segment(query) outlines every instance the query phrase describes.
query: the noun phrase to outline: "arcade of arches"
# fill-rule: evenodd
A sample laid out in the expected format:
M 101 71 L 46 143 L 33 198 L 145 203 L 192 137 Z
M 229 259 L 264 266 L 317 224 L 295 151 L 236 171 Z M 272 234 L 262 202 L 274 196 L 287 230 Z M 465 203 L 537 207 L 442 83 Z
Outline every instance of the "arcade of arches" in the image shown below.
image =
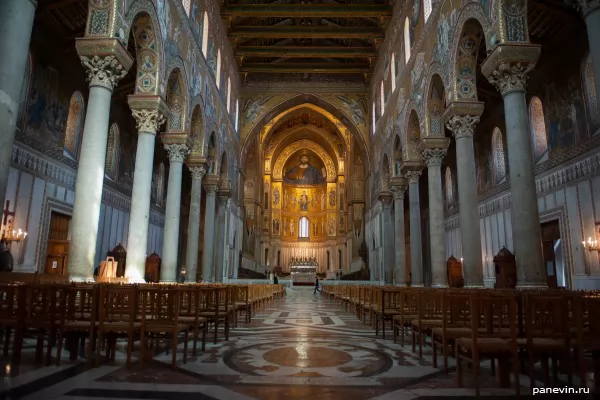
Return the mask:
M 238 284 L 270 288 L 275 275 L 288 294 L 278 311 L 261 310 L 225 347 L 211 347 L 220 357 L 201 359 L 192 372 L 205 376 L 201 363 L 218 363 L 218 372 L 265 367 L 263 372 L 274 366 L 248 360 L 280 351 L 243 336 L 259 332 L 275 343 L 286 338 L 285 329 L 327 331 L 336 339 L 318 339 L 324 354 L 297 345 L 297 354 L 314 354 L 315 364 L 277 375 L 318 380 L 335 377 L 337 387 L 345 386 L 341 379 L 364 379 L 370 398 L 385 394 L 386 379 L 407 373 L 410 379 L 440 372 L 437 368 L 419 366 L 414 352 L 403 361 L 418 373 L 382 353 L 409 352 L 408 347 L 395 347 L 342 308 L 324 302 L 305 286 L 314 286 L 317 276 L 324 293 L 360 286 L 433 287 L 600 290 L 600 0 L 284 0 L 273 3 L 267 0 L 0 0 L 0 197 L 2 201 L 0 274 L 2 280 L 35 279 L 81 282 Z M 365 361 L 333 373 L 325 367 L 327 355 Z M 409 382 L 392 387 L 414 397 L 435 395 Z M 212 393 L 216 399 L 234 394 L 263 397 L 244 389 Z M 361 352 L 373 353 L 374 365 L 364 360 Z M 345 335 L 353 338 L 345 349 L 341 343 Z M 247 345 L 257 350 L 234 353 Z M 188 383 L 180 374 L 174 381 Z

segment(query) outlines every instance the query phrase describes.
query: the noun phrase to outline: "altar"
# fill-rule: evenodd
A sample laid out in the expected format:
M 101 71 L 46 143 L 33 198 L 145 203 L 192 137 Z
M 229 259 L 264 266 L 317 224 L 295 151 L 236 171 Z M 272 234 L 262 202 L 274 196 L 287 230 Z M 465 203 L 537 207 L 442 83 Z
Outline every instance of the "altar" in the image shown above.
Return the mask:
M 318 264 L 316 257 L 292 257 L 289 263 L 291 275 L 292 284 L 296 286 L 309 286 L 314 285 L 316 277 L 316 272 Z

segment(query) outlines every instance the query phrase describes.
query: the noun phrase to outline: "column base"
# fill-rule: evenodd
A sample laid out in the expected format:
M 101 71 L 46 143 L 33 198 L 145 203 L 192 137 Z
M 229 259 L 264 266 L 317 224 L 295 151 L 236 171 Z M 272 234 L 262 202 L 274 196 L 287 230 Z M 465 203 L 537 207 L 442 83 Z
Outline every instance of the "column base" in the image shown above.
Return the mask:
M 95 280 L 93 276 L 87 276 L 73 275 L 69 275 L 69 281 L 75 283 L 95 283 Z
M 483 289 L 486 287 L 482 284 L 464 284 L 463 287 L 465 289 Z
M 409 286 L 405 283 L 396 283 L 395 286 L 400 287 L 407 287 Z
M 424 287 L 424 284 L 411 284 L 410 287 L 415 287 L 419 288 Z
M 146 283 L 145 279 L 132 277 L 128 277 L 128 283 L 133 284 L 142 284 Z
M 159 283 L 162 284 L 174 284 L 179 283 L 174 279 L 170 279 L 168 280 L 160 280 Z
M 431 288 L 448 288 L 450 287 L 446 284 L 432 284 Z
M 548 287 L 546 284 L 534 283 L 525 283 L 521 285 L 519 284 L 517 284 L 516 289 L 522 290 L 525 289 L 548 289 Z

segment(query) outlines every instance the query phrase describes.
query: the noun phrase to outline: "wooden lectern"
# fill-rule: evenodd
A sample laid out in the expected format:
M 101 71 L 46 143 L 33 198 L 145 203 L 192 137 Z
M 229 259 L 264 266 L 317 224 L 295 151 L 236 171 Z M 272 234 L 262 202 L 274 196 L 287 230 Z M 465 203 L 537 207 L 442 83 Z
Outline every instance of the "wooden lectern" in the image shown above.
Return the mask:
M 517 283 L 516 260 L 514 255 L 507 249 L 504 246 L 493 259 L 495 270 L 496 279 L 494 288 L 500 289 L 501 288 L 509 288 L 514 289 Z

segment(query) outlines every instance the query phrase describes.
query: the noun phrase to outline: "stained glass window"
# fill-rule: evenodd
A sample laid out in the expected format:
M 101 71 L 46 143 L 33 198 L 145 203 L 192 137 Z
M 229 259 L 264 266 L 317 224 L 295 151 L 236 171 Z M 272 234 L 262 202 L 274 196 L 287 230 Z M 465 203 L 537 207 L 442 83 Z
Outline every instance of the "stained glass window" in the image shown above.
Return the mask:
M 583 66 L 583 75 L 582 80 L 583 80 L 587 106 L 591 125 L 591 132 L 592 136 L 600 127 L 600 111 L 595 89 L 595 78 L 592 66 L 592 60 L 590 55 L 588 53 Z
M 71 97 L 69 106 L 69 110 L 65 132 L 64 151 L 66 155 L 74 159 L 78 159 L 79 145 L 84 123 L 84 102 L 82 94 L 78 91 L 75 91 Z
M 506 177 L 506 171 L 505 156 L 502 133 L 498 127 L 496 127 L 493 132 L 492 139 L 492 150 L 495 179 L 496 184 L 502 183 Z
M 309 221 L 307 217 L 301 217 L 299 220 L 298 238 L 308 238 L 309 236 Z
M 529 107 L 529 120 L 532 144 L 533 159 L 535 164 L 547 160 L 548 153 L 548 149 L 545 123 L 542 102 L 538 97 L 533 97 L 530 102 Z
M 375 134 L 376 126 L 376 106 L 374 101 L 372 104 L 372 132 L 373 136 Z
M 217 50 L 217 54 L 216 77 L 216 84 L 218 89 L 222 86 L 220 85 L 221 75 L 221 54 L 220 49 Z
M 227 103 L 227 109 L 228 113 L 231 113 L 231 79 L 229 76 L 227 79 L 227 100 L 226 105 Z
M 119 156 L 120 138 L 120 133 L 118 125 L 114 122 L 109 129 L 108 138 L 108 143 L 105 164 L 105 175 L 114 180 L 116 179 L 117 175 L 117 169 Z
M 410 30 L 410 24 L 409 19 L 410 18 L 406 17 L 404 27 L 404 41 L 405 61 L 405 65 L 409 61 L 411 54 Z
M 395 80 L 396 74 L 395 68 L 396 69 L 395 53 L 392 53 L 390 67 L 390 73 L 391 81 L 392 93 L 394 93 L 395 92 L 396 84 Z
M 385 103 L 384 92 L 385 88 L 384 87 L 384 83 L 382 79 L 380 87 L 380 114 L 383 116 L 385 109 Z

